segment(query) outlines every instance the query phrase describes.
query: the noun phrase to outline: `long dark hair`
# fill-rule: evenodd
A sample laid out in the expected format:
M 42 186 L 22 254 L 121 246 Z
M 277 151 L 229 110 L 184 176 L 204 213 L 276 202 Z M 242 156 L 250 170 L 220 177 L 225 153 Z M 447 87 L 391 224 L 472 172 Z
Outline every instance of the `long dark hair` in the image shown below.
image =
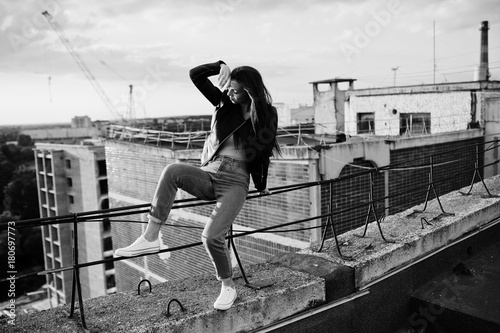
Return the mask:
M 231 73 L 231 80 L 237 81 L 247 93 L 251 101 L 249 113 L 253 128 L 256 136 L 263 145 L 264 143 L 266 152 L 269 157 L 274 149 L 280 154 L 279 144 L 276 139 L 277 123 L 277 114 L 276 110 L 272 105 L 272 98 L 268 90 L 264 84 L 261 74 L 255 68 L 248 66 L 241 66 L 233 69 Z

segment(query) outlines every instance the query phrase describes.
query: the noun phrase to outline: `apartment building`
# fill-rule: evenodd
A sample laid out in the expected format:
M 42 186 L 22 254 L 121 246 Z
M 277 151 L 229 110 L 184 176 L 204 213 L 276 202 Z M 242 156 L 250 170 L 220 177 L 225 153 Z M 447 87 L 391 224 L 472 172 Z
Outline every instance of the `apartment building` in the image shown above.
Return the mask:
M 60 216 L 78 212 L 105 209 L 109 207 L 108 191 L 104 145 L 99 141 L 86 141 L 79 145 L 37 143 L 34 150 L 37 176 L 40 216 L 45 217 Z M 45 266 L 47 270 L 71 266 L 73 255 L 73 224 L 54 224 L 42 226 L 43 245 L 45 260 Z M 109 220 L 93 222 L 80 223 L 78 232 L 79 254 L 79 262 L 87 262 L 112 257 L 112 244 Z M 87 299 L 115 292 L 114 268 L 113 263 L 93 266 L 80 271 L 80 276 L 82 287 L 82 298 Z M 47 274 L 47 283 L 48 293 L 52 307 L 71 302 L 72 270 Z

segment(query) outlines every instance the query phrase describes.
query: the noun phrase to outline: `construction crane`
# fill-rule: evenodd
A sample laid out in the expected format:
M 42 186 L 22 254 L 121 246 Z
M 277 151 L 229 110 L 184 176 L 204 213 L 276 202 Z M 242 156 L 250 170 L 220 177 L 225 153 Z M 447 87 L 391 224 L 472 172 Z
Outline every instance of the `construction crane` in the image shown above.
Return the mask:
M 135 104 L 133 96 L 133 85 L 129 85 L 130 90 L 129 91 L 128 112 L 127 110 L 127 119 L 134 120 L 135 118 Z
M 100 97 L 105 104 L 108 109 L 112 114 L 114 116 L 121 119 L 124 123 L 126 121 L 123 116 L 116 111 L 114 106 L 105 92 L 95 77 L 89 69 L 82 60 L 70 41 L 66 36 L 62 28 L 48 12 L 48 11 L 41 12 L 47 19 L 52 28 L 56 31 L 60 39 L 66 47 L 68 51 L 84 74 L 89 81 L 97 92 Z

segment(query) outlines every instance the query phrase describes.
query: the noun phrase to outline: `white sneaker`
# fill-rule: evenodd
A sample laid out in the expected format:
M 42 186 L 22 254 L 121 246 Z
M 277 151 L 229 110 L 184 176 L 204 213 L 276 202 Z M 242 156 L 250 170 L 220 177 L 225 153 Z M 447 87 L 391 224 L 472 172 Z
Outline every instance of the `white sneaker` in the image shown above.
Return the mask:
M 160 248 L 158 239 L 154 241 L 150 242 L 145 239 L 142 234 L 136 241 L 130 245 L 124 248 L 120 248 L 115 251 L 114 256 L 117 257 L 130 257 L 142 254 L 158 252 Z
M 228 287 L 222 286 L 220 295 L 217 299 L 214 304 L 214 308 L 220 310 L 228 310 L 233 304 L 237 297 L 236 289 L 232 287 Z

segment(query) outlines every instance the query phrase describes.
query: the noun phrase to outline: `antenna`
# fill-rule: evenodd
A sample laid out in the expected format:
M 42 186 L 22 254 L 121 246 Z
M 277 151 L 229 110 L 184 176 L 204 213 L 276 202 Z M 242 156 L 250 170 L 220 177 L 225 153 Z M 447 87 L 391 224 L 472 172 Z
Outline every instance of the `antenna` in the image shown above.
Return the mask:
M 394 71 L 394 73 L 393 86 L 397 85 L 396 84 L 396 71 L 398 70 L 399 66 L 395 66 L 397 67 L 393 67 L 390 69 Z
M 435 80 L 436 65 L 435 54 L 435 21 L 433 21 L 433 81 L 434 85 L 436 83 Z

